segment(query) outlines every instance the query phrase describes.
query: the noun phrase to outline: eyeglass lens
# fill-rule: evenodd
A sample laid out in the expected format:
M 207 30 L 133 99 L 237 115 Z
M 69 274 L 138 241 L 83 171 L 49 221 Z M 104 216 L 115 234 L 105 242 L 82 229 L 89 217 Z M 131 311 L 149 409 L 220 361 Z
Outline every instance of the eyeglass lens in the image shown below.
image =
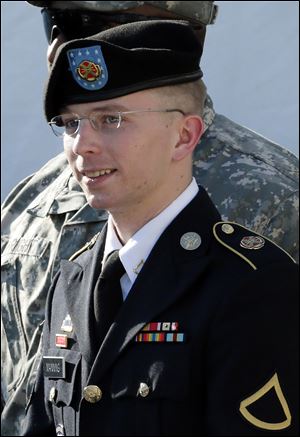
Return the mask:
M 100 32 L 110 27 L 109 22 L 113 20 L 113 17 L 93 11 L 67 10 L 62 10 L 45 8 L 41 10 L 44 28 L 48 44 L 51 43 L 52 30 L 53 26 L 57 26 L 61 31 L 66 39 L 69 40 L 80 38 L 84 38 Z

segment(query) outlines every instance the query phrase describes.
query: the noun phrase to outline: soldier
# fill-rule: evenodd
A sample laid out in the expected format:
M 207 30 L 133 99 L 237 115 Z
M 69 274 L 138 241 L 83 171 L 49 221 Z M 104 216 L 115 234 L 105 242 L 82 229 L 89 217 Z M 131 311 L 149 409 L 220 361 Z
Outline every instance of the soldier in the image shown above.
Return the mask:
M 288 254 L 263 237 L 242 226 L 223 221 L 208 195 L 192 176 L 192 154 L 203 132 L 202 118 L 205 95 L 199 64 L 202 47 L 189 24 L 184 21 L 153 20 L 121 25 L 88 38 L 67 42 L 58 50 L 47 84 L 45 96 L 45 115 L 55 134 L 62 137 L 68 162 L 91 207 L 109 211 L 108 223 L 87 251 L 69 261 L 63 260 L 49 292 L 43 336 L 43 352 L 25 423 L 24 435 L 205 435 L 210 436 L 271 435 L 279 431 L 281 435 L 298 435 L 297 378 L 297 335 L 298 267 Z
M 95 235 L 103 226 L 107 217 L 104 211 L 92 209 L 86 202 L 86 198 L 68 166 L 65 156 L 61 154 L 49 162 L 39 171 L 19 184 L 4 202 L 2 217 L 3 245 L 2 268 L 2 400 L 4 409 L 2 415 L 2 435 L 19 435 L 20 425 L 31 392 L 34 379 L 34 362 L 39 360 L 37 354 L 46 298 L 51 281 L 58 268 L 61 257 L 67 259 Z M 211 100 L 207 95 L 203 117 L 206 129 L 201 139 L 201 146 L 195 149 L 193 171 L 196 178 L 208 191 L 224 218 L 244 225 L 271 238 L 293 256 L 297 256 L 298 245 L 297 230 L 297 173 L 298 161 L 292 154 L 255 133 L 240 126 L 214 112 Z M 88 35 L 119 23 L 138 20 L 144 17 L 178 18 L 190 20 L 203 44 L 206 25 L 213 23 L 217 7 L 211 2 L 53 2 L 53 9 L 43 8 L 45 29 L 49 38 L 49 62 L 51 63 L 57 46 L 64 40 Z M 50 2 L 30 2 L 38 6 L 49 6 Z

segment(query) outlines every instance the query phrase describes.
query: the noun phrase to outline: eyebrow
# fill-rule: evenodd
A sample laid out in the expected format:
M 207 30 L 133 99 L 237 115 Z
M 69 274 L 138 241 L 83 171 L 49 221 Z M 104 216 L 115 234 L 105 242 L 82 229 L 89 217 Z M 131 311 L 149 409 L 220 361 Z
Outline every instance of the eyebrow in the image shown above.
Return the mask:
M 118 104 L 110 104 L 103 106 L 97 106 L 91 109 L 90 108 L 90 112 L 99 111 L 113 111 L 117 112 L 128 111 L 131 109 L 127 107 L 126 106 Z M 62 111 L 71 112 L 69 113 L 73 113 L 75 112 L 71 111 L 68 105 L 62 107 Z

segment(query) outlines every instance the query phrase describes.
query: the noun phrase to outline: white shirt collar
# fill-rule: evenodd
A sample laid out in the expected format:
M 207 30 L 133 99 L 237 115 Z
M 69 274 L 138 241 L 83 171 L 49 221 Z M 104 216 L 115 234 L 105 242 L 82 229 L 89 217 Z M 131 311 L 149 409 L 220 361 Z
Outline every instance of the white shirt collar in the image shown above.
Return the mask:
M 119 255 L 130 281 L 132 287 L 137 276 L 147 259 L 156 242 L 167 227 L 174 219 L 191 201 L 195 197 L 199 189 L 194 177 L 189 186 L 168 206 L 158 215 L 147 223 L 132 236 L 123 247 L 115 232 L 113 225 L 111 216 L 109 216 L 106 240 L 103 260 L 104 262 L 106 258 L 113 250 L 119 250 Z

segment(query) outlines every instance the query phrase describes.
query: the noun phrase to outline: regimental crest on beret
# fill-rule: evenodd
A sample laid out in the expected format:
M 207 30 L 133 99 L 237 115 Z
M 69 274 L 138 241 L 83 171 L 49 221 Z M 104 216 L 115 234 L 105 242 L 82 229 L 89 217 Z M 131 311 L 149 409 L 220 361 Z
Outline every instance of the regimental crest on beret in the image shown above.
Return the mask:
M 108 73 L 107 68 L 100 45 L 78 48 L 68 50 L 67 54 L 70 67 L 74 80 L 83 88 L 91 91 L 98 90 L 104 87 L 108 80 Z

